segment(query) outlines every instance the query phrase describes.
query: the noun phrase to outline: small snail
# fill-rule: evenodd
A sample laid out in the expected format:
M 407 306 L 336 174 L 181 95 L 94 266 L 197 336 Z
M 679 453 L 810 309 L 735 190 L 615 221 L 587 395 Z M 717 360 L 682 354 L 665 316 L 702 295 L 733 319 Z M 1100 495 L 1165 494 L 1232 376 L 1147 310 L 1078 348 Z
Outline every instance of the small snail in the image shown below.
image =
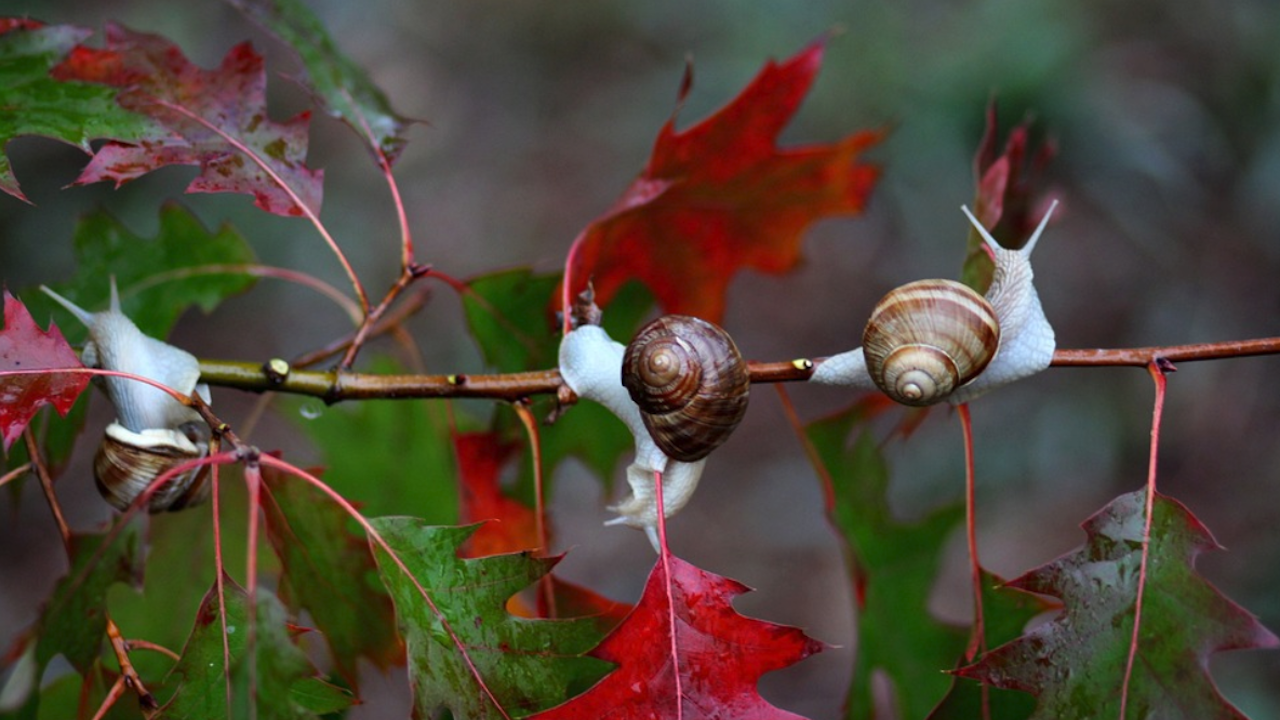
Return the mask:
M 928 405 L 946 400 L 953 404 L 965 403 L 996 387 L 1036 373 L 1050 366 L 1055 345 L 1054 333 L 1045 316 L 1034 287 L 1030 256 L 1057 205 L 1056 200 L 1022 249 L 1012 250 L 1001 248 L 966 207 L 962 209 L 987 244 L 995 260 L 994 277 L 985 297 L 956 282 L 944 280 L 922 280 L 893 289 L 877 305 L 864 332 L 863 347 L 825 359 L 816 369 L 810 381 L 868 389 L 878 388 L 897 401 L 909 405 Z
M 115 508 L 124 511 L 159 475 L 183 462 L 208 454 L 210 431 L 197 412 L 156 387 L 129 378 L 104 376 L 100 380 L 117 413 L 117 419 L 108 426 L 94 459 L 94 474 L 100 494 Z M 117 289 L 112 278 L 110 308 L 103 312 L 89 313 L 45 286 L 40 288 L 79 319 L 88 328 L 89 337 L 81 356 L 86 366 L 130 373 L 154 380 L 186 395 L 195 391 L 208 400 L 207 386 L 197 384 L 200 373 L 197 359 L 189 353 L 143 334 L 121 311 Z M 173 478 L 151 496 L 147 505 L 150 512 L 177 510 L 208 498 L 207 465 Z
M 671 517 L 687 504 L 699 483 L 709 451 L 722 442 L 745 410 L 747 377 L 739 354 L 729 339 L 684 341 L 677 354 L 686 355 L 686 346 L 699 355 L 710 348 L 715 358 L 735 356 L 739 370 L 714 369 L 711 373 L 713 377 L 723 372 L 731 378 L 741 373 L 741 390 L 736 400 L 730 401 L 723 417 L 732 422 L 715 421 L 701 431 L 721 435 L 713 441 L 699 439 L 694 450 L 676 447 L 671 455 L 659 445 L 657 438 L 663 430 L 651 431 L 655 419 L 646 416 L 623 383 L 625 346 L 613 340 L 599 325 L 582 324 L 564 337 L 559 350 L 559 371 L 566 385 L 580 398 L 592 400 L 606 407 L 628 427 L 635 441 L 635 458 L 625 471 L 632 495 L 611 508 L 620 515 L 606 525 L 622 524 L 644 530 L 655 550 L 659 548 L 657 503 L 654 474 L 661 474 L 664 517 Z M 711 324 L 689 318 L 670 316 L 650 324 L 661 327 L 672 324 L 695 328 L 696 336 L 723 336 L 723 331 Z M 660 376 L 668 376 L 667 360 L 649 361 Z M 720 367 L 723 359 L 714 359 L 711 364 Z M 646 343 L 633 341 L 633 349 Z M 659 420 L 657 424 L 660 428 L 666 421 Z M 646 333 L 643 329 L 636 340 Z M 691 461 L 680 457 L 695 457 Z
M 671 458 L 686 462 L 700 460 L 725 441 L 737 426 L 746 411 L 750 384 L 745 362 L 733 341 L 723 329 L 702 319 L 680 315 L 667 315 L 656 319 L 639 330 L 624 354 L 621 378 L 633 401 L 639 406 L 644 424 L 661 450 Z

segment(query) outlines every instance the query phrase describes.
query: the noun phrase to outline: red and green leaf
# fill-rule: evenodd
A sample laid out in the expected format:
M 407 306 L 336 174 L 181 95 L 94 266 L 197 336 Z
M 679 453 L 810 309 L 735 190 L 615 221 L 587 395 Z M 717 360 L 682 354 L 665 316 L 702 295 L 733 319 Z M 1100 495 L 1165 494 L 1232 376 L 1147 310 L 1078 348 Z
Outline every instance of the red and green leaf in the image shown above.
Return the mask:
M 561 701 L 568 693 L 597 679 L 603 670 L 601 663 L 581 656 L 600 638 L 590 620 L 534 620 L 514 617 L 505 610 L 508 599 L 549 572 L 559 559 L 534 557 L 524 553 L 469 559 L 459 558 L 457 552 L 476 527 L 431 527 L 414 518 L 376 518 L 372 523 L 413 576 L 406 576 L 384 549 L 374 545 L 381 577 L 393 596 L 400 629 L 406 641 L 416 716 L 431 717 L 441 707 L 447 707 L 455 718 L 502 718 L 499 706 L 511 717 L 527 714 Z
M 133 143 L 154 134 L 160 129 L 144 116 L 129 111 L 116 104 L 114 90 L 87 83 L 57 81 L 48 74 L 74 47 L 92 34 L 92 30 L 66 25 L 48 25 L 26 18 L 0 18 L 0 109 L 0 150 L 14 137 L 26 135 L 44 136 L 74 145 L 87 153 L 91 153 L 90 140 L 103 138 Z M 27 199 L 20 189 L 7 156 L 0 151 L 0 190 L 23 200 Z
M 365 658 L 381 669 L 403 660 L 403 651 L 395 629 L 394 609 L 385 588 L 376 579 L 376 568 L 366 537 L 343 510 L 300 479 L 264 467 L 265 492 L 263 506 L 269 540 L 281 562 L 280 597 L 295 615 L 305 609 L 327 642 L 337 671 L 351 688 L 358 688 L 357 659 Z
M 977 663 L 960 671 L 962 675 L 999 687 L 1027 691 L 1039 697 L 1034 718 L 1118 717 L 1134 627 L 1144 532 L 1144 492 L 1121 495 L 1083 524 L 1088 539 L 1083 547 L 1008 583 L 1011 588 L 1062 598 L 1063 615 L 984 655 Z M 1252 615 L 1227 598 L 1196 572 L 1193 564 L 1201 552 L 1220 548 L 1209 532 L 1180 502 L 1157 494 L 1152 522 L 1137 652 L 1127 690 L 1127 717 L 1159 717 L 1195 719 L 1244 718 L 1219 693 L 1207 671 L 1210 655 L 1223 650 L 1276 647 L 1280 641 Z
M 1023 693 L 984 686 L 970 678 L 954 677 L 949 692 L 928 716 L 928 720 L 1026 720 L 1034 710 L 1034 699 Z M 1042 597 L 1017 591 L 1006 586 L 1003 579 L 984 570 L 981 579 L 986 647 L 994 647 L 1020 636 L 1028 623 L 1038 616 L 1059 606 Z
M 789 666 L 825 648 L 822 643 L 806 636 L 801 630 L 742 616 L 732 607 L 732 600 L 750 589 L 736 581 L 710 573 L 672 556 L 668 558 L 670 578 L 661 559 L 653 567 L 640 602 L 620 625 L 591 652 L 592 656 L 620 666 L 585 693 L 534 718 L 540 720 L 591 718 L 684 718 L 688 720 L 730 719 L 739 720 L 795 720 L 800 717 L 769 704 L 759 694 L 756 686 L 762 674 Z
M 338 49 L 333 39 L 311 10 L 298 0 L 229 0 L 231 4 L 259 23 L 296 52 L 304 65 L 305 71 L 296 79 L 308 89 L 329 115 L 341 120 L 354 129 L 389 165 L 393 164 L 407 143 L 405 132 L 412 121 L 395 112 L 383 92 L 374 84 L 365 71 L 350 60 Z
M 273 122 L 267 114 L 263 60 L 247 42 L 233 47 L 216 70 L 205 70 L 190 63 L 175 45 L 159 36 L 132 31 L 111 23 L 105 28 L 106 46 L 101 50 L 79 45 L 53 72 L 57 79 L 100 83 L 121 89 L 117 99 L 124 108 L 150 117 L 169 131 L 130 144 L 110 142 L 101 147 L 75 183 L 84 184 L 109 180 L 119 185 L 162 167 L 175 164 L 200 166 L 200 172 L 188 187 L 187 192 L 234 192 L 252 195 L 257 206 L 277 215 L 301 216 L 305 208 L 318 216 L 321 202 L 323 173 L 305 167 L 309 114 L 305 112 L 284 123 Z
M 21 434 L 37 411 L 45 405 L 51 405 L 64 417 L 90 381 L 89 374 L 58 373 L 5 374 L 6 371 L 51 369 L 82 368 L 81 362 L 55 325 L 51 324 L 48 331 L 41 330 L 23 304 L 6 291 L 2 292 L 4 307 L 4 326 L 0 333 L 0 434 L 5 452 Z
M 690 314 L 716 322 L 723 316 L 726 290 L 735 273 L 747 268 L 776 275 L 790 270 L 799 262 L 802 234 L 815 220 L 860 212 L 878 176 L 877 168 L 858 162 L 863 151 L 880 140 L 882 132 L 858 132 L 832 144 L 779 149 L 775 141 L 807 94 L 822 62 L 824 44 L 819 41 L 782 63 L 770 62 L 738 97 L 713 115 L 683 131 L 676 131 L 674 117 L 661 130 L 646 168 L 608 212 L 584 229 L 570 270 L 573 294 L 579 292 L 591 278 L 603 308 L 624 283 L 637 278 L 651 290 L 664 312 Z M 681 95 L 690 87 L 687 76 Z

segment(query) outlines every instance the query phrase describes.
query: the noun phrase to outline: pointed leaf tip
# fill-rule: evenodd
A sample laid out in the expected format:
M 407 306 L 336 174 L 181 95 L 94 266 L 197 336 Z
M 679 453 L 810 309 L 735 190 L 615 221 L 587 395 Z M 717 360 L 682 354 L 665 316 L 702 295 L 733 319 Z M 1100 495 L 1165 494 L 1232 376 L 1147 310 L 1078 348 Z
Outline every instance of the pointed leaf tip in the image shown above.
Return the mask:
M 1140 491 L 1118 497 L 1083 524 L 1088 539 L 1083 547 L 1010 582 L 1009 586 L 1063 599 L 1063 615 L 984 655 L 977 663 L 960 670 L 958 674 L 1000 687 L 1027 691 L 1039 697 L 1038 712 L 1048 717 L 1113 716 L 1118 713 L 1123 679 L 1131 644 L 1143 541 L 1145 495 Z M 1208 718 L 1244 718 L 1218 691 L 1207 671 L 1209 655 L 1222 650 L 1275 647 L 1278 639 L 1252 615 L 1223 595 L 1194 570 L 1194 561 L 1201 552 L 1219 547 L 1207 529 L 1182 503 L 1162 495 L 1156 495 L 1136 661 L 1129 687 L 1127 706 L 1133 715 Z
M 599 304 L 605 305 L 629 279 L 641 280 L 653 293 L 665 312 L 687 314 L 717 322 L 723 317 L 726 291 L 735 273 L 747 268 L 773 274 L 786 273 L 798 263 L 803 232 L 817 219 L 860 213 L 880 172 L 876 167 L 859 162 L 862 151 L 880 141 L 882 131 L 857 132 L 835 143 L 790 149 L 776 147 L 777 138 L 800 106 L 820 68 L 826 41 L 821 37 L 794 56 L 781 62 L 769 61 L 743 91 L 719 111 L 681 131 L 671 119 L 661 129 L 646 167 L 615 205 L 584 230 L 570 278 L 575 293 L 593 276 Z
M 754 720 L 802 720 L 799 716 L 775 707 L 759 696 L 756 686 L 762 674 L 786 667 L 825 649 L 827 645 L 805 635 L 800 629 L 746 617 L 733 610 L 732 600 L 750 589 L 738 581 L 712 574 L 671 555 L 668 560 L 672 575 L 668 580 L 661 557 L 652 569 L 641 600 L 624 621 L 590 653 L 620 666 L 585 693 L 529 720 L 564 720 L 593 717 L 678 717 L 693 720 L 730 717 Z
M 82 368 L 82 364 L 55 324 L 51 323 L 47 331 L 40 330 L 23 303 L 3 290 L 4 326 L 0 333 L 0 434 L 5 452 L 26 428 L 37 411 L 45 405 L 51 405 L 64 417 L 90 381 L 88 373 L 58 373 L 57 369 Z M 49 373 L 6 374 L 13 371 L 29 371 L 47 369 Z

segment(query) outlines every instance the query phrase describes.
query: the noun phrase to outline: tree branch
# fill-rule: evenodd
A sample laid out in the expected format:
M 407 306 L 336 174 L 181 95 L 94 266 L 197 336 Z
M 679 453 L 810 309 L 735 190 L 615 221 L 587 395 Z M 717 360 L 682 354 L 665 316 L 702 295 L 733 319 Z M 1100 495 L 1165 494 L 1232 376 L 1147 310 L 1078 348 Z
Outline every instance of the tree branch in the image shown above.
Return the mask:
M 561 390 L 563 382 L 557 369 L 495 375 L 380 375 L 350 372 L 294 370 L 282 361 L 274 360 L 261 365 L 243 361 L 201 360 L 202 381 L 213 385 L 255 392 L 273 391 L 318 397 L 329 403 L 367 399 L 452 398 L 482 398 L 511 401 L 539 394 L 554 394 Z M 1103 366 L 1123 366 L 1146 367 L 1155 360 L 1179 362 L 1221 359 L 1259 355 L 1280 354 L 1280 336 L 1229 342 L 1135 348 L 1101 349 L 1062 349 L 1055 352 L 1052 365 L 1062 367 Z M 825 358 L 772 362 L 748 362 L 751 383 L 796 382 L 806 381 Z

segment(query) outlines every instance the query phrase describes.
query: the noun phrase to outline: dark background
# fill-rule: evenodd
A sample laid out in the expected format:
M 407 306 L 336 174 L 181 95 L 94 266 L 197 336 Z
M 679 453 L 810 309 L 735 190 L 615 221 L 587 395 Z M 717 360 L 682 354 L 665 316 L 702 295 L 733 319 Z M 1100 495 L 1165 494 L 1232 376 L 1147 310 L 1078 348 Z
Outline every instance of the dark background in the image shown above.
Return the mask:
M 970 161 L 982 131 L 984 104 L 996 93 L 1005 128 L 1029 115 L 1062 151 L 1048 172 L 1051 191 L 1064 205 L 1034 257 L 1041 297 L 1062 346 L 1115 348 L 1280 335 L 1280 8 L 1273 3 L 1199 0 L 930 2 L 680 3 L 309 0 L 347 52 L 382 85 L 402 113 L 423 119 L 397 168 L 419 248 L 418 256 L 458 277 L 518 265 L 555 270 L 579 228 L 607 207 L 643 166 L 657 129 L 670 115 L 687 55 L 695 62 L 695 83 L 680 119 L 697 121 L 741 90 L 767 58 L 788 57 L 818 35 L 834 31 L 821 76 L 783 142 L 831 141 L 858 128 L 890 126 L 893 134 L 870 154 L 886 170 L 864 217 L 818 223 L 805 242 L 805 266 L 784 278 L 742 275 L 733 283 L 725 325 L 748 355 L 763 360 L 827 354 L 853 347 L 874 299 L 907 279 L 956 275 L 967 227 L 958 207 L 973 197 Z M 676 553 L 760 589 L 737 603 L 743 612 L 798 625 L 839 648 L 765 679 L 766 697 L 813 718 L 836 718 L 852 659 L 852 614 L 837 543 L 823 519 L 817 482 L 785 427 L 773 393 L 760 393 L 741 431 L 713 460 L 698 496 L 671 525 Z M 1055 369 L 975 404 L 982 559 L 1000 574 L 1015 575 L 1080 544 L 1079 523 L 1114 496 L 1142 486 L 1146 471 L 1152 383 L 1139 369 Z M 1256 358 L 1183 365 L 1171 379 L 1161 451 L 1160 490 L 1187 503 L 1230 551 L 1203 557 L 1198 568 L 1230 596 L 1280 630 L 1279 359 Z M 194 171 L 168 168 L 114 192 L 105 186 L 62 190 L 83 163 L 78 151 L 47 140 L 23 137 L 6 148 L 34 208 L 0 196 L 0 274 L 11 289 L 70 276 L 70 234 L 77 214 L 103 204 L 141 235 L 154 234 L 159 203 L 178 196 Z M 292 286 L 266 283 L 207 317 L 188 315 L 174 339 L 199 355 L 252 358 L 295 354 L 345 330 L 342 314 Z M 374 292 L 393 278 L 398 252 L 391 204 L 364 151 L 341 125 L 316 118 L 310 164 L 327 169 L 324 218 Z M 1 1 L 0 11 L 97 28 L 106 18 L 171 37 L 199 64 L 213 67 L 234 42 L 252 37 L 276 70 L 293 67 L 289 54 L 218 2 Z M 620 599 L 635 600 L 653 557 L 641 533 L 599 526 L 606 516 L 599 484 L 578 467 L 561 471 L 551 503 L 566 575 Z M 0 644 L 29 622 L 62 568 L 61 552 L 32 482 L 19 500 L 0 493 Z M 963 479 L 959 425 L 939 411 L 909 444 L 891 443 L 895 509 L 906 519 L 960 496 Z M 266 263 L 308 270 L 342 286 L 341 273 L 308 224 L 264 215 L 241 196 L 184 196 L 180 200 L 212 226 L 230 218 Z M 1252 651 L 1214 657 L 1212 668 L 1228 696 L 1254 717 L 1280 716 L 1280 655 Z M 481 360 L 462 330 L 456 299 L 441 291 L 413 325 L 434 371 L 478 372 Z M 963 541 L 958 533 L 937 591 L 937 612 L 960 622 L 967 616 Z M 60 486 L 75 525 L 88 528 L 108 516 L 86 481 L 72 477 Z M 314 456 L 288 422 L 268 418 L 252 439 L 298 460 Z M 792 388 L 806 418 L 838 408 L 850 398 L 829 390 Z M 273 114 L 282 120 L 305 105 L 301 92 L 272 75 Z M 249 401 L 224 391 L 218 397 L 233 424 Z M 392 703 L 406 701 L 394 678 L 386 691 Z

